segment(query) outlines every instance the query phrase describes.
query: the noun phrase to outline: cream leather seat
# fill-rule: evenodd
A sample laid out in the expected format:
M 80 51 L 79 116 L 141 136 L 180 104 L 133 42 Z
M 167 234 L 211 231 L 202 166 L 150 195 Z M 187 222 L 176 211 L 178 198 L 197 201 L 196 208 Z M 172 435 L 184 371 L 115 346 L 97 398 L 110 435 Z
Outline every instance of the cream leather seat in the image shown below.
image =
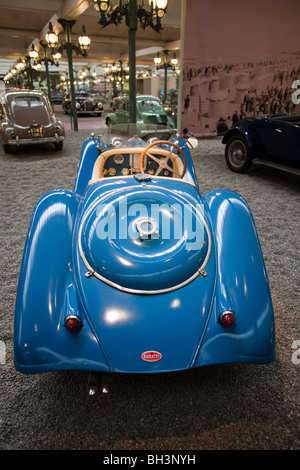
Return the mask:
M 122 154 L 123 156 L 125 153 L 131 155 L 132 157 L 131 161 L 136 162 L 137 160 L 137 165 L 134 164 L 134 169 L 139 173 L 139 168 L 138 164 L 140 156 L 145 149 L 144 147 L 123 147 L 122 149 L 114 148 L 115 149 L 110 149 L 100 154 L 95 163 L 93 169 L 91 183 L 95 182 L 104 177 L 104 169 L 106 161 L 109 157 Z M 155 150 L 155 155 L 158 159 L 161 157 L 169 157 L 172 163 L 174 174 L 173 172 L 172 177 L 178 177 L 182 172 L 183 164 L 179 156 L 167 149 L 157 147 Z M 157 176 L 165 176 L 161 174 Z

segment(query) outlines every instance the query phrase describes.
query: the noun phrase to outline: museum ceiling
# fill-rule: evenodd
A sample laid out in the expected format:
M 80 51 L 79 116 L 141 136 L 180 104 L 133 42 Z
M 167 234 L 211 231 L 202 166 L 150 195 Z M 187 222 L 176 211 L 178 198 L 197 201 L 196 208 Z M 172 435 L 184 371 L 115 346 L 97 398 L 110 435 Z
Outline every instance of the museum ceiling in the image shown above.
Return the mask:
M 39 46 L 39 41 L 44 39 L 50 20 L 60 40 L 65 40 L 62 28 L 58 22 L 58 18 L 74 19 L 76 22 L 72 29 L 72 41 L 76 42 L 78 38 L 82 33 L 82 26 L 85 26 L 87 35 L 91 38 L 91 45 L 86 58 L 73 53 L 74 69 L 84 66 L 99 67 L 121 60 L 124 64 L 128 59 L 128 29 L 123 23 L 117 27 L 112 24 L 102 29 L 98 22 L 100 15 L 95 9 L 92 0 L 0 0 L 0 76 L 7 73 L 17 60 L 27 56 L 32 44 Z M 160 34 L 149 28 L 144 31 L 139 28 L 136 34 L 136 59 L 137 67 L 154 67 L 154 58 L 158 51 L 165 49 L 178 52 L 180 48 L 181 10 L 181 0 L 169 0 L 168 9 L 163 21 L 163 29 Z M 64 53 L 59 69 L 67 69 L 66 53 Z

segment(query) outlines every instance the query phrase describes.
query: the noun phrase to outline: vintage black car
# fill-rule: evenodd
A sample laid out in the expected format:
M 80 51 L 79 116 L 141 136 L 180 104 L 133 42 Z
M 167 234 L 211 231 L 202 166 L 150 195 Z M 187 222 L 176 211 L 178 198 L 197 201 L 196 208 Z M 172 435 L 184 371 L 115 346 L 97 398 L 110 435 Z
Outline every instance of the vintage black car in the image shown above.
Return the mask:
M 0 92 L 0 138 L 5 152 L 9 152 L 12 148 L 16 148 L 25 145 L 47 143 L 53 143 L 57 150 L 63 149 L 63 142 L 65 138 L 65 131 L 63 123 L 56 118 L 50 103 L 47 97 L 43 92 L 34 90 L 7 89 Z
M 293 173 L 300 174 L 300 160 L 299 155 L 300 133 L 300 115 L 295 115 L 281 114 L 279 115 L 267 115 L 245 118 L 240 121 L 224 135 L 222 142 L 226 145 L 225 150 L 225 159 L 228 166 L 233 172 L 244 173 L 249 169 L 252 163 L 258 163 L 262 164 Z
M 103 111 L 103 104 L 106 100 L 99 92 L 79 91 L 75 93 L 76 110 L 77 114 L 91 114 L 101 116 Z M 62 104 L 63 110 L 65 114 L 69 114 L 71 110 L 71 96 L 69 92 L 65 97 L 65 98 Z
M 53 104 L 61 104 L 63 102 L 64 98 L 64 93 L 62 92 L 52 92 L 51 95 L 51 100 Z

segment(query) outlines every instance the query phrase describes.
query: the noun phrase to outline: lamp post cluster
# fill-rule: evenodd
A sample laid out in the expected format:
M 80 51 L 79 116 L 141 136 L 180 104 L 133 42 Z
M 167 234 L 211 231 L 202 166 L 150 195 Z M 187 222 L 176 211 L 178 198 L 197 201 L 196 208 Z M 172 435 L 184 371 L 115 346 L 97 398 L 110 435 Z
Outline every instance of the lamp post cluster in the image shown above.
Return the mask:
M 9 84 L 11 84 L 11 83 L 15 86 L 17 86 L 18 82 L 18 79 L 20 79 L 22 85 L 22 80 L 21 75 L 23 71 L 22 69 L 17 67 L 18 64 L 15 65 L 15 66 L 11 68 L 9 72 L 4 76 L 4 81 Z M 25 65 L 22 61 L 22 67 L 25 68 Z
M 176 71 L 176 67 L 178 64 L 178 60 L 175 53 L 174 54 L 173 58 L 169 60 L 169 52 L 171 51 L 164 50 L 163 53 L 163 58 L 161 58 L 159 54 L 154 58 L 154 62 L 157 70 L 162 69 L 164 70 L 164 98 L 166 98 L 167 94 L 167 73 L 168 69 L 170 69 L 174 71 Z
M 100 14 L 99 24 L 104 27 L 110 24 L 117 26 L 122 22 L 123 17 L 125 17 L 127 26 L 131 26 L 132 17 L 132 13 L 134 10 L 137 22 L 139 22 L 144 31 L 149 26 L 157 32 L 161 31 L 162 29 L 161 19 L 165 14 L 168 2 L 168 0 L 149 0 L 149 4 L 150 10 L 145 9 L 143 5 L 138 5 L 136 1 L 128 0 L 119 0 L 114 7 L 111 0 L 93 0 L 95 8 Z
M 115 97 L 118 93 L 118 87 L 120 84 L 121 93 L 123 90 L 123 86 L 125 81 L 129 79 L 129 66 L 123 66 L 123 62 L 119 59 L 119 66 L 117 66 L 114 62 L 110 67 L 106 66 L 104 70 L 106 75 L 106 81 L 112 81 L 113 89 L 113 96 Z
M 149 4 L 148 8 L 144 8 L 144 1 L 138 4 L 138 0 L 118 0 L 114 6 L 112 0 L 93 0 L 94 8 L 100 13 L 99 24 L 103 28 L 111 24 L 117 26 L 125 19 L 125 23 L 128 28 L 128 56 L 129 68 L 124 70 L 121 61 L 119 69 L 114 65 L 110 72 L 113 76 L 120 76 L 121 80 L 128 77 L 129 81 L 129 119 L 131 123 L 136 124 L 136 32 L 139 25 L 144 31 L 148 26 L 158 33 L 162 30 L 162 19 L 167 11 L 168 0 L 148 0 Z M 18 72 L 27 74 L 30 88 L 33 88 L 33 78 L 32 80 L 33 67 L 40 67 L 41 62 L 44 62 L 46 71 L 48 95 L 51 102 L 51 90 L 48 63 L 57 65 L 63 51 L 66 50 L 68 61 L 68 71 L 71 100 L 71 114 L 73 121 L 73 130 L 78 131 L 78 125 L 76 109 L 74 79 L 72 56 L 73 51 L 85 57 L 89 48 L 91 40 L 86 34 L 85 27 L 83 26 L 82 34 L 78 39 L 78 43 L 72 43 L 71 34 L 72 28 L 76 21 L 59 18 L 58 23 L 62 26 L 65 37 L 65 41 L 59 43 L 57 34 L 55 33 L 51 23 L 49 23 L 49 31 L 45 36 L 45 40 L 39 42 L 43 52 L 41 58 L 33 45 L 23 63 L 19 65 Z M 165 94 L 166 92 L 166 78 L 167 68 L 171 67 L 175 67 L 174 60 L 169 64 L 166 59 L 168 51 L 164 51 L 165 55 L 165 60 L 163 64 L 156 63 L 157 68 L 165 68 Z M 51 51 L 51 55 L 47 55 L 48 47 Z
M 24 85 L 30 89 L 33 89 L 33 81 L 37 76 L 38 72 L 40 71 L 41 65 L 37 59 L 38 55 L 35 50 L 31 58 L 32 50 L 29 51 L 30 55 L 26 56 L 24 60 L 19 59 L 12 69 L 5 75 L 4 80 L 7 83 L 16 87 L 20 86 L 23 87 Z M 31 64 L 31 59 L 34 61 Z
M 25 58 L 24 62 L 19 62 L 18 71 L 27 75 L 28 79 L 29 88 L 33 89 L 33 70 L 39 70 L 43 61 L 45 65 L 47 83 L 48 95 L 49 100 L 51 101 L 51 87 L 49 73 L 49 63 L 52 65 L 58 65 L 58 61 L 60 60 L 63 50 L 67 52 L 69 75 L 71 98 L 71 113 L 73 121 L 73 127 L 76 132 L 78 129 L 78 125 L 76 109 L 74 81 L 72 57 L 72 52 L 74 49 L 77 55 L 87 56 L 87 51 L 90 45 L 91 40 L 86 34 L 85 27 L 83 26 L 82 34 L 78 39 L 78 43 L 72 43 L 71 36 L 71 30 L 76 21 L 74 20 L 58 19 L 58 22 L 62 27 L 65 34 L 65 42 L 59 42 L 57 34 L 56 34 L 50 21 L 49 26 L 49 30 L 45 36 L 45 40 L 39 43 L 43 52 L 41 56 L 35 48 L 33 44 L 28 54 Z M 49 56 L 47 52 L 49 47 L 51 51 Z M 14 75 L 10 75 L 6 78 L 10 79 Z
M 144 4 L 138 5 L 136 0 L 119 0 L 114 7 L 111 0 L 93 0 L 95 9 L 100 13 L 99 23 L 103 28 L 111 24 L 117 26 L 125 19 L 126 26 L 128 27 L 128 49 L 129 71 L 129 121 L 134 124 L 136 123 L 136 44 L 136 33 L 139 24 L 144 31 L 149 25 L 155 32 L 160 32 L 162 28 L 161 20 L 164 16 L 167 8 L 168 0 L 149 0 L 149 10 L 144 8 Z
M 87 67 L 87 71 L 83 69 L 75 70 L 74 69 L 74 73 L 76 77 L 74 83 L 75 87 L 75 91 L 85 90 L 93 91 L 94 84 L 101 83 L 101 79 L 94 70 L 92 73 L 90 67 Z M 66 87 L 67 91 L 69 92 L 70 81 L 67 72 L 63 72 L 60 76 L 60 82 L 61 86 Z
M 96 72 L 91 72 L 91 68 L 87 66 L 87 73 L 86 70 L 81 70 L 75 71 L 76 76 L 76 80 L 75 84 L 77 84 L 77 90 L 79 90 L 81 85 L 85 91 L 87 89 L 91 91 L 93 90 L 93 86 L 97 75 Z
M 71 32 L 72 28 L 76 22 L 75 20 L 68 20 L 59 18 L 58 22 L 63 28 L 65 36 L 65 41 L 60 44 L 57 49 L 60 52 L 66 49 L 68 61 L 69 78 L 70 84 L 71 106 L 71 115 L 73 119 L 73 127 L 74 131 L 78 131 L 78 124 L 76 106 L 75 95 L 74 76 L 73 71 L 72 52 L 74 49 L 77 55 L 87 56 L 87 51 L 89 48 L 91 40 L 86 34 L 85 28 L 83 25 L 82 35 L 78 39 L 78 44 L 72 42 L 71 36 Z

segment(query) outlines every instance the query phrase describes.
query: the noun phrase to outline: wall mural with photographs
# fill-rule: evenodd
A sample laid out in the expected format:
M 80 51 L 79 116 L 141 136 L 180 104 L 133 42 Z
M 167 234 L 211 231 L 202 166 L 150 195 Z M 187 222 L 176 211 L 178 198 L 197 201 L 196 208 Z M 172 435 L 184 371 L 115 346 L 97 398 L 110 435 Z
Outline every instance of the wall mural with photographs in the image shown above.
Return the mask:
M 221 135 L 239 119 L 246 116 L 265 114 L 291 113 L 300 112 L 295 96 L 295 81 L 300 80 L 300 30 L 299 26 L 300 8 L 300 0 L 251 0 L 251 2 L 236 0 L 226 2 L 219 0 L 186 0 L 186 17 L 184 31 L 184 53 L 181 113 L 181 133 L 198 137 L 206 135 Z

